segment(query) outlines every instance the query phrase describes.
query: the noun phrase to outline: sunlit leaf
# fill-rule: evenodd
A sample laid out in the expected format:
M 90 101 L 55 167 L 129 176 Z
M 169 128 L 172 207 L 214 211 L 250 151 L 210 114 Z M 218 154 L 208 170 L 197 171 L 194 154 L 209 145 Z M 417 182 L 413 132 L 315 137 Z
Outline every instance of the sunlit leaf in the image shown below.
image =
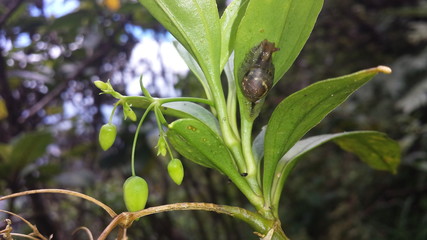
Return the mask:
M 212 113 L 206 109 L 197 104 L 190 102 L 169 102 L 171 103 L 166 103 L 162 105 L 164 107 L 168 109 L 172 109 L 177 111 L 181 111 L 190 115 L 194 118 L 199 120 L 205 124 L 212 130 L 218 134 L 220 134 L 220 129 L 218 121 Z M 163 111 L 167 113 L 167 110 Z
M 203 123 L 195 119 L 180 119 L 170 124 L 167 133 L 168 139 L 177 151 L 186 158 L 200 165 L 216 169 L 223 173 L 243 192 L 251 192 L 250 187 L 238 171 L 231 154 L 220 136 Z
M 216 2 L 212 0 L 139 0 L 142 5 L 185 47 L 198 62 L 206 77 L 213 79 L 219 77 L 219 65 L 221 50 L 221 37 L 218 12 Z
M 236 68 L 235 73 L 237 77 L 239 68 L 247 54 L 251 49 L 265 39 L 276 44 L 280 51 L 273 53 L 273 62 L 275 66 L 275 83 L 280 79 L 293 63 L 305 44 L 313 28 L 319 13 L 323 5 L 323 0 L 273 0 L 269 1 L 261 0 L 251 0 L 246 9 L 244 17 L 242 19 L 236 35 L 235 48 L 235 64 Z
M 222 15 L 220 20 L 221 28 L 221 57 L 220 64 L 221 70 L 228 60 L 231 53 L 233 51 L 236 37 L 235 36 L 242 17 L 243 17 L 249 0 L 233 0 L 227 7 Z
M 381 66 L 380 67 L 364 70 L 348 75 L 318 82 L 291 95 L 282 101 L 275 109 L 269 121 L 266 132 L 265 139 L 265 148 L 263 184 L 264 192 L 268 199 L 278 162 L 285 153 L 312 128 L 318 124 L 323 118 L 342 103 L 355 91 L 375 76 L 379 72 L 389 73 L 391 69 Z

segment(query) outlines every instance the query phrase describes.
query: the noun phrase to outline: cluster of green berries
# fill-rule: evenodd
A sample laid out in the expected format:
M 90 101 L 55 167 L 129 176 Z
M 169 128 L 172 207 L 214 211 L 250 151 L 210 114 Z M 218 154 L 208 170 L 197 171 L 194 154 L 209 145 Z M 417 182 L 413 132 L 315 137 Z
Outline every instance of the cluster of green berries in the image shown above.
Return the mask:
M 122 105 L 123 109 L 124 119 L 128 118 L 133 121 L 137 120 L 136 114 L 132 109 L 130 104 L 125 101 L 123 96 L 114 90 L 110 82 L 95 81 L 94 84 L 98 89 L 102 90 L 102 94 L 109 94 L 118 99 L 110 117 L 110 121 L 102 126 L 99 132 L 99 141 L 101 148 L 105 151 L 109 149 L 114 143 L 117 133 L 117 128 L 111 121 L 116 108 L 118 105 Z M 123 185 L 123 192 L 124 200 L 127 210 L 132 212 L 144 209 L 148 198 L 149 191 L 147 182 L 141 177 L 137 176 L 134 174 L 126 180 Z M 173 155 L 166 139 L 166 135 L 161 127 L 162 123 L 167 123 L 160 110 L 158 105 L 153 105 L 154 110 L 159 127 L 160 135 L 156 148 L 157 148 L 157 155 L 166 156 L 168 152 L 171 160 L 169 162 L 167 167 L 168 173 L 172 180 L 178 185 L 182 183 L 184 176 L 184 171 L 182 163 L 179 159 L 173 157 Z M 142 89 L 149 99 L 154 100 L 143 87 L 141 83 L 141 87 Z M 139 132 L 139 127 L 135 134 L 136 134 L 135 141 Z M 141 124 L 146 115 L 145 113 L 141 120 Z M 151 110 L 151 108 L 147 108 L 147 112 Z M 134 169 L 133 162 L 132 160 L 132 169 Z M 134 155 L 134 151 L 132 151 L 132 155 Z

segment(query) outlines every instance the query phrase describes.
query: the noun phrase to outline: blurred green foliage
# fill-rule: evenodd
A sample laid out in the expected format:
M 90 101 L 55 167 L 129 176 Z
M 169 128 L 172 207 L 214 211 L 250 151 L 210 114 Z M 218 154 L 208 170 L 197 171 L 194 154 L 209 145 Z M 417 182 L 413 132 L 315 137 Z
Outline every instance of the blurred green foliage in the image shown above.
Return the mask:
M 292 68 L 283 78 L 292 80 L 277 83 L 266 100 L 266 107 L 257 123 L 259 129 L 265 124 L 275 106 L 287 95 L 316 81 L 379 65 L 387 65 L 393 68 L 393 74 L 375 78 L 309 134 L 335 133 L 350 130 L 376 130 L 385 132 L 399 141 L 403 149 L 402 165 L 396 175 L 371 170 L 353 156 L 330 144 L 305 157 L 290 176 L 282 198 L 282 223 L 292 239 L 304 240 L 313 239 L 427 239 L 427 69 L 427 6 L 423 0 L 344 0 L 328 0 L 325 5 L 308 43 Z M 108 97 L 100 96 L 91 81 L 111 79 L 117 91 L 124 91 L 127 83 L 127 66 L 132 50 L 139 39 L 129 29 L 135 26 L 151 31 L 156 40 L 164 39 L 165 31 L 137 2 L 121 0 L 121 7 L 115 12 L 96 1 L 81 0 L 78 8 L 62 17 L 45 16 L 43 2 L 39 0 L 25 1 L 0 1 L 0 195 L 36 188 L 67 188 L 88 194 L 108 204 L 117 211 L 124 211 L 121 186 L 129 173 L 130 148 L 135 125 L 127 121 L 119 123 L 117 143 L 107 152 L 102 152 L 97 143 L 98 129 L 107 121 L 101 110 L 112 103 Z M 186 176 L 181 187 L 174 185 L 167 175 L 167 160 L 155 157 L 153 150 L 157 139 L 157 133 L 152 131 L 154 122 L 146 122 L 136 155 L 137 171 L 144 175 L 150 186 L 149 206 L 182 201 L 200 201 L 243 206 L 247 204 L 243 197 L 222 175 L 183 160 Z M 108 215 L 87 202 L 77 199 L 47 194 L 34 195 L 0 203 L 0 207 L 22 214 L 46 235 L 53 233 L 57 239 L 66 239 L 77 226 L 86 225 L 96 237 L 110 221 Z M 205 212 L 177 212 L 150 216 L 134 223 L 128 237 L 154 239 L 256 239 L 246 225 L 228 217 Z M 183 94 L 202 95 L 201 87 L 196 85 L 194 76 L 188 75 L 177 84 Z M 16 220 L 15 229 L 25 231 L 23 224 Z M 21 44 L 24 36 L 29 38 L 28 44 Z M 217 4 L 223 9 L 226 1 Z M 152 87 L 154 96 L 158 87 Z

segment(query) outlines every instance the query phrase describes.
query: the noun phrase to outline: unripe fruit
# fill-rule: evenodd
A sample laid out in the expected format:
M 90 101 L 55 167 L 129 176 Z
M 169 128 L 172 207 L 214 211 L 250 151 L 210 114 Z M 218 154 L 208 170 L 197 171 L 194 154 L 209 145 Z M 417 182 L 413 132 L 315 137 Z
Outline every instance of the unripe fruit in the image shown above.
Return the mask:
M 124 200 L 127 210 L 131 212 L 139 211 L 145 208 L 149 192 L 147 183 L 143 178 L 136 176 L 130 176 L 125 182 L 123 186 L 123 190 Z
M 117 132 L 116 127 L 114 124 L 108 123 L 102 126 L 99 133 L 99 142 L 101 146 L 101 148 L 105 151 L 109 149 L 113 144 L 115 140 Z
M 179 185 L 182 183 L 184 176 L 184 171 L 182 163 L 179 159 L 175 158 L 169 162 L 167 169 L 168 167 L 168 171 L 169 175 L 174 182 L 178 185 Z

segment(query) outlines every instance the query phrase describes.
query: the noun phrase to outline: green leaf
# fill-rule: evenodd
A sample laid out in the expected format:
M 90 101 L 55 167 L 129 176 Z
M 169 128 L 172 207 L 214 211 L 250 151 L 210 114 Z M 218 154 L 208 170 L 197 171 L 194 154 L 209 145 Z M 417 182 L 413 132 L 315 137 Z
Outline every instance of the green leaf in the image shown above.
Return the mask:
M 227 98 L 227 102 L 226 100 L 227 108 L 228 122 L 232 128 L 235 135 L 238 136 L 240 135 L 238 126 L 237 125 L 237 109 L 236 88 L 236 82 L 235 82 L 233 70 L 234 70 L 234 54 L 231 54 L 229 60 L 224 67 L 224 72 L 226 76 L 227 82 L 227 91 L 228 89 Z
M 275 69 L 274 83 L 276 83 L 285 73 L 296 59 L 306 42 L 313 28 L 319 13 L 323 5 L 323 0 L 272 0 L 268 1 L 262 0 L 251 0 L 248 5 L 244 16 L 242 19 L 236 35 L 235 50 L 235 76 L 237 76 L 239 70 L 247 54 L 253 47 L 258 45 L 262 40 L 266 39 L 271 42 L 274 42 L 280 50 L 273 54 L 273 62 Z
M 258 163 L 259 162 L 260 162 L 264 155 L 264 144 L 265 138 L 266 126 L 263 126 L 261 130 L 255 138 L 254 138 L 252 146 L 253 154 Z
M 206 78 L 202 70 L 196 61 L 191 55 L 183 46 L 183 45 L 176 41 L 174 41 L 174 45 L 180 55 L 189 68 L 193 73 L 202 85 L 208 99 L 211 99 L 212 94 Z
M 48 31 L 63 31 L 61 32 L 70 31 L 77 31 L 74 29 L 79 29 L 80 26 L 84 25 L 84 23 L 95 17 L 93 13 L 90 10 L 86 9 L 83 9 L 76 11 L 55 19 L 54 20 L 50 26 L 48 27 Z
M 273 207 L 277 207 L 279 203 L 281 192 L 288 176 L 294 167 L 305 154 L 325 143 L 332 141 L 339 145 L 343 150 L 354 153 L 356 155 L 364 162 L 374 169 L 389 171 L 392 173 L 396 173 L 400 160 L 400 148 L 397 142 L 389 138 L 386 134 L 373 131 L 357 131 L 353 132 L 348 132 L 333 134 L 328 134 L 311 137 L 297 142 L 279 161 L 275 174 L 276 177 L 273 182 Z
M 190 102 L 186 102 L 182 101 L 184 102 L 172 102 L 166 103 L 162 105 L 163 107 L 168 108 L 164 111 L 167 113 L 168 109 L 172 109 L 176 111 L 180 111 L 189 115 L 193 118 L 200 120 L 202 122 L 212 130 L 218 134 L 220 134 L 221 133 L 219 123 L 218 121 L 212 113 L 206 109 L 197 104 Z
M 212 0 L 139 0 L 142 5 L 184 46 L 198 62 L 205 75 L 215 79 L 219 76 L 219 65 L 221 49 L 221 36 L 218 12 L 216 2 Z
M 220 129 L 218 121 L 212 113 L 203 107 L 195 103 L 186 101 L 177 101 L 175 102 L 170 102 L 162 104 L 159 108 L 163 114 L 179 118 L 194 118 L 199 120 L 203 122 L 208 126 L 214 131 L 218 133 L 220 132 Z M 128 103 L 134 107 L 146 109 L 152 102 L 149 98 L 145 97 L 136 96 L 130 96 L 122 98 Z
M 10 156 L 10 164 L 13 164 L 14 169 L 18 169 L 23 167 L 27 164 L 34 161 L 44 155 L 46 151 L 47 146 L 54 140 L 49 132 L 40 131 L 42 132 L 32 132 L 23 134 L 13 141 L 12 146 L 13 144 L 12 150 Z
M 221 48 L 220 69 L 222 69 L 228 60 L 232 51 L 233 51 L 235 42 L 235 37 L 237 30 L 239 24 L 246 10 L 249 0 L 234 0 L 228 5 L 220 19 L 221 31 Z
M 167 133 L 168 140 L 181 155 L 194 162 L 203 166 L 216 169 L 225 174 L 249 199 L 252 192 L 248 184 L 238 171 L 231 154 L 220 136 L 203 123 L 195 119 L 179 119 L 170 124 Z
M 380 66 L 378 67 L 361 71 L 348 75 L 318 82 L 307 87 L 291 95 L 282 101 L 275 109 L 269 121 L 266 132 L 265 139 L 265 150 L 263 184 L 264 195 L 269 199 L 274 176 L 278 162 L 283 155 L 312 128 L 318 124 L 324 117 L 347 99 L 350 95 L 380 72 L 387 73 L 392 72 L 388 67 Z

